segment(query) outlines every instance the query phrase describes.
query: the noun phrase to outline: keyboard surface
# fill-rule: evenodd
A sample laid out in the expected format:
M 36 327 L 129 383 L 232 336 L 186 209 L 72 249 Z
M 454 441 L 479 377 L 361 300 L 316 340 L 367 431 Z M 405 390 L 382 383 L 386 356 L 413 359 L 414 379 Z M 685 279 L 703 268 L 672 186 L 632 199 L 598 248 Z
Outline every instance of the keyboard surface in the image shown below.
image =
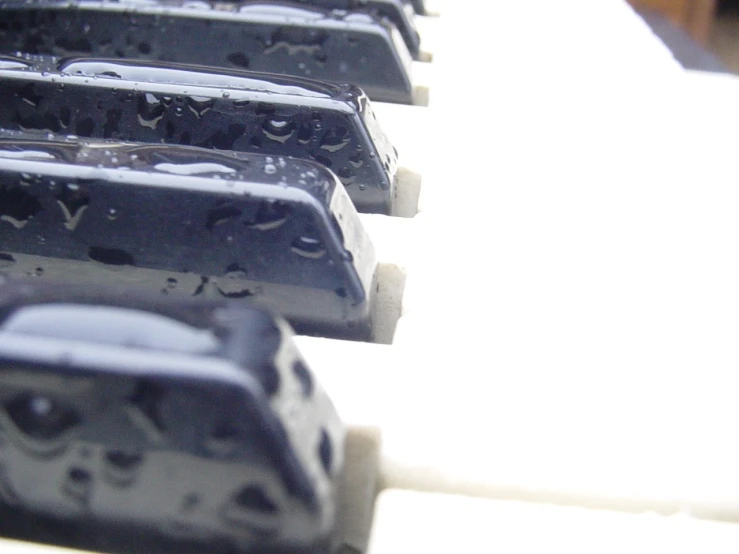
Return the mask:
M 349 427 L 348 441 L 358 449 L 357 466 L 377 464 L 378 496 L 374 512 L 348 511 L 356 550 L 379 554 L 462 550 L 527 554 L 546 551 L 644 553 L 666 550 L 681 552 L 735 552 L 739 544 L 739 451 L 732 441 L 737 409 L 734 381 L 739 305 L 737 250 L 739 197 L 732 165 L 738 79 L 686 72 L 623 0 L 580 0 L 470 3 L 436 0 L 427 3 L 431 15 L 417 18 L 422 46 L 434 61 L 415 65 L 429 91 L 429 106 L 374 105 L 377 116 L 399 152 L 411 205 L 418 192 L 418 214 L 405 218 L 366 214 L 360 217 L 378 252 L 378 280 L 385 285 L 383 330 L 376 345 L 299 336 L 296 341 Z M 13 554 L 62 554 L 60 550 L 36 544 L 0 541 L 1 551 Z M 374 495 L 372 487 L 355 493 Z

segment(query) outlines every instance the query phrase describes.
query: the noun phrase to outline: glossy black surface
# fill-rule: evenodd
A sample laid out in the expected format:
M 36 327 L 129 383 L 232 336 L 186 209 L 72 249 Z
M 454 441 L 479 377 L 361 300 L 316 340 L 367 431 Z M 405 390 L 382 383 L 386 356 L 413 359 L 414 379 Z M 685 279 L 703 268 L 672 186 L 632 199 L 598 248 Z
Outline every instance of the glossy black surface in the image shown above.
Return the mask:
M 366 212 L 390 213 L 395 191 L 397 153 L 381 130 L 366 96 L 357 88 L 350 85 L 333 85 L 305 79 L 244 71 L 208 68 L 172 63 L 70 58 L 58 63 L 49 58 L 35 59 L 30 67 L 18 69 L 24 59 L 0 56 L 0 129 L 31 130 L 96 138 L 110 138 L 140 142 L 182 144 L 222 150 L 230 150 L 313 159 L 332 169 L 344 184 L 357 209 Z
M 30 1 L 2 0 L 0 4 L 0 47 L 4 53 L 22 52 L 60 56 L 99 56 L 171 61 L 272 72 L 358 85 L 374 100 L 405 103 L 412 103 L 412 88 L 409 74 L 411 57 L 400 34 L 394 26 L 370 13 L 335 11 L 274 0 L 236 4 L 196 2 L 186 0 L 102 1 L 85 0 L 74 2 L 59 0 L 40 0 Z M 197 37 L 197 40 L 183 40 L 183 37 Z
M 187 147 L 101 143 L 6 140 L 0 140 L 0 274 L 35 277 L 43 280 L 130 286 L 173 295 L 257 300 L 283 314 L 300 333 L 360 339 L 371 337 L 370 308 L 375 266 L 374 251 L 343 188 L 330 171 L 313 162 L 238 153 L 223 153 Z
M 410 52 L 416 59 L 419 55 L 420 43 L 420 37 L 413 21 L 414 7 L 406 0 L 295 0 L 299 3 L 329 9 L 354 10 L 368 10 L 391 21 L 399 30 Z
M 293 343 L 288 324 L 263 309 L 243 303 L 176 301 L 172 298 L 141 296 L 118 289 L 101 289 L 78 286 L 57 286 L 27 281 L 0 285 L 0 512 L 9 512 L 9 518 L 0 518 L 0 533 L 25 538 L 23 526 L 15 526 L 12 514 L 41 517 L 32 536 L 71 546 L 101 549 L 110 552 L 131 552 L 124 542 L 109 541 L 116 528 L 138 542 L 137 552 L 150 540 L 196 541 L 202 552 L 239 551 L 328 551 L 335 534 L 336 479 L 343 465 L 343 430 L 336 412 Z M 54 522 L 65 531 L 54 538 Z

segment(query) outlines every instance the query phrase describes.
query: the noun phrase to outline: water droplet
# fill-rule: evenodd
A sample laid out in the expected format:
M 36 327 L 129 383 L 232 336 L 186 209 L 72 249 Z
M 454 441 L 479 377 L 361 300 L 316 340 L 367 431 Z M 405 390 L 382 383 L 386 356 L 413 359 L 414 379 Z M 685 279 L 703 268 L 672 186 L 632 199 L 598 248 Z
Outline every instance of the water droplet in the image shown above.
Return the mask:
M 227 60 L 233 65 L 240 68 L 245 69 L 249 69 L 250 64 L 250 60 L 244 53 L 240 52 L 231 53 L 227 56 Z
M 80 423 L 81 419 L 75 410 L 55 402 L 50 398 L 29 393 L 24 393 L 5 401 L 3 405 L 8 415 L 18 429 L 30 438 L 42 440 L 57 440 Z
M 232 264 L 227 267 L 223 276 L 219 278 L 216 284 L 216 288 L 221 295 L 228 298 L 243 298 L 254 295 L 248 288 L 247 273 L 243 268 L 236 264 Z
M 117 486 L 127 486 L 131 484 L 135 478 L 143 462 L 144 458 L 140 452 L 115 449 L 105 453 L 105 457 L 104 474 L 108 481 Z
M 56 197 L 57 203 L 61 210 L 65 221 L 65 228 L 73 232 L 79 224 L 89 204 L 89 196 L 85 190 L 81 189 L 77 183 L 67 183 Z
M 190 110 L 196 117 L 200 118 L 206 113 L 211 110 L 215 103 L 214 99 L 206 97 L 188 97 L 188 106 Z
M 293 241 L 291 248 L 293 252 L 303 257 L 311 259 L 318 259 L 322 257 L 327 253 L 324 245 L 319 239 L 308 236 L 301 236 Z
M 242 211 L 234 206 L 224 205 L 209 210 L 206 222 L 206 228 L 211 231 L 217 226 L 221 225 L 234 218 L 239 217 L 242 213 Z
M 328 151 L 332 153 L 339 151 L 348 145 L 351 140 L 348 129 L 342 126 L 338 126 L 330 129 L 324 133 L 320 141 L 320 148 Z
M 342 183 L 346 185 L 351 184 L 356 180 L 356 172 L 352 168 L 348 166 L 344 166 L 337 171 L 337 176 L 341 179 Z
M 83 504 L 88 504 L 92 491 L 93 480 L 92 475 L 89 471 L 78 467 L 73 467 L 68 471 L 67 476 L 62 487 L 63 492 L 74 500 Z

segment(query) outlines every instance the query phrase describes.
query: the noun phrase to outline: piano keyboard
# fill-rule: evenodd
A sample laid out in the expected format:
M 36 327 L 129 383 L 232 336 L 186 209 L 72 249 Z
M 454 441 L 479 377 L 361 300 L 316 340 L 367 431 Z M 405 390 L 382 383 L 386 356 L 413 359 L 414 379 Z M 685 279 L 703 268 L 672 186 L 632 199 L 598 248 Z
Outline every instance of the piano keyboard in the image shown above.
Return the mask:
M 427 2 L 429 15 L 416 17 L 426 61 L 412 63 L 419 106 L 374 103 L 378 118 L 400 154 L 401 179 L 396 217 L 364 213 L 360 218 L 377 251 L 380 291 L 375 344 L 301 336 L 295 341 L 333 400 L 347 427 L 347 496 L 342 512 L 347 552 L 542 552 L 735 552 L 739 546 L 739 450 L 734 443 L 737 407 L 735 387 L 739 267 L 736 261 L 739 199 L 735 182 L 736 79 L 685 72 L 622 0 L 580 0 L 470 3 L 436 0 Z M 3 540 L 0 549 L 10 554 L 81 554 L 38 544 Z

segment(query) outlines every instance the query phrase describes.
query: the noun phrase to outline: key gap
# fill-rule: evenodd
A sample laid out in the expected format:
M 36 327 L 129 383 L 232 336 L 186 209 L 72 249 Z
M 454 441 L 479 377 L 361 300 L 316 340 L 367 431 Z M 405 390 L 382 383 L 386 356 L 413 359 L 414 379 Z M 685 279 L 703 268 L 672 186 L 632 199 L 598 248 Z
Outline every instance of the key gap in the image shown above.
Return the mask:
M 373 343 L 390 345 L 393 341 L 396 327 L 401 314 L 402 299 L 406 280 L 406 271 L 396 264 L 382 262 L 377 265 L 375 282 L 374 299 L 372 308 L 373 334 Z
M 405 167 L 400 167 L 397 172 L 396 195 L 393 210 L 392 217 L 409 218 L 413 218 L 418 212 L 418 207 L 422 184 L 422 178 L 421 174 Z

